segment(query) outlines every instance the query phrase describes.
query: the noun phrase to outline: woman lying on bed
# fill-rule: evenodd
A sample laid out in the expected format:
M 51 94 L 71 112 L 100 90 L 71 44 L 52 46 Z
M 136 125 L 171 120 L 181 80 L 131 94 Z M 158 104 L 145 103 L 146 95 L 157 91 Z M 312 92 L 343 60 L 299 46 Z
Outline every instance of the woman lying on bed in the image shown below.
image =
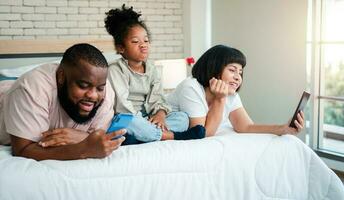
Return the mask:
M 205 126 L 206 130 L 206 136 L 212 136 L 228 127 L 233 127 L 236 132 L 243 133 L 271 133 L 276 135 L 291 134 L 296 134 L 304 127 L 304 116 L 303 112 L 298 113 L 297 120 L 294 121 L 297 128 L 291 128 L 288 124 L 280 125 L 262 125 L 254 124 L 243 106 L 240 98 L 237 92 L 242 84 L 243 76 L 243 69 L 246 64 L 246 59 L 242 52 L 236 49 L 222 45 L 218 45 L 211 48 L 203 54 L 193 67 L 192 72 L 192 76 L 180 83 L 174 92 L 168 98 L 168 102 L 172 105 L 174 110 L 184 111 L 188 114 L 190 121 L 190 127 L 201 125 Z

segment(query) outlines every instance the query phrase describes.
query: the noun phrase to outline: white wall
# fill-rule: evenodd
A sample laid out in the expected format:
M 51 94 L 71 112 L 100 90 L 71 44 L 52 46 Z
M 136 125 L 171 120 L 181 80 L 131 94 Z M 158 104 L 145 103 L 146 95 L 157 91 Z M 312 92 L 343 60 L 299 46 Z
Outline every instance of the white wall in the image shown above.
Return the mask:
M 211 46 L 211 0 L 183 0 L 184 20 L 184 53 L 185 57 L 193 56 L 197 60 L 202 54 L 205 51 Z
M 2 40 L 9 40 L 26 39 L 30 40 L 41 39 L 55 40 L 56 39 L 70 39 L 85 38 L 89 39 L 106 38 L 112 39 L 110 35 L 105 31 L 104 24 L 105 13 L 113 8 L 118 8 L 124 3 L 128 6 L 133 6 L 135 11 L 141 11 L 143 19 L 145 20 L 152 34 L 152 45 L 150 58 L 155 59 L 180 58 L 184 57 L 183 14 L 183 0 L 84 0 L 0 0 L 0 45 Z
M 244 83 L 241 89 L 240 94 L 245 107 L 251 117 L 255 122 L 262 123 L 285 123 L 292 115 L 302 92 L 306 87 L 306 32 L 307 0 L 290 0 L 286 1 L 278 0 L 262 0 L 258 1 L 244 0 L 212 0 L 212 44 L 226 44 L 240 49 L 247 57 L 247 65 L 244 71 Z

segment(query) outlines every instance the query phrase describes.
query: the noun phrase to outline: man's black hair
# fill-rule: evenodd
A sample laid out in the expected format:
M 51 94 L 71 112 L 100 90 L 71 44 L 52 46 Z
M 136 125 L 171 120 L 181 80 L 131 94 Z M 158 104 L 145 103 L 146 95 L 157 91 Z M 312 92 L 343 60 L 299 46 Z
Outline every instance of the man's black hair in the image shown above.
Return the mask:
M 100 50 L 93 46 L 89 44 L 85 43 L 79 43 L 81 44 L 76 44 L 67 49 L 64 53 L 61 62 L 61 66 L 67 66 L 71 67 L 74 66 L 79 66 L 79 62 L 82 60 L 97 67 L 107 68 L 108 64 L 104 56 Z

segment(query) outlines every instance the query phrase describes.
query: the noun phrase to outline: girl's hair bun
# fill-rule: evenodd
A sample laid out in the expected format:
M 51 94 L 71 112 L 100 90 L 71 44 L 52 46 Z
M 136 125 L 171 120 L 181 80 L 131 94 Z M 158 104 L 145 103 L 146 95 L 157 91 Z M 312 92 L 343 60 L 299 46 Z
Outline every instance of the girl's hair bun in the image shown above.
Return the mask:
M 146 26 L 142 20 L 140 20 L 141 13 L 135 12 L 132 7 L 126 8 L 125 4 L 123 4 L 121 8 L 112 9 L 105 13 L 106 14 L 105 23 L 105 27 L 108 33 L 114 37 L 116 45 L 117 44 L 122 44 L 123 40 L 129 29 L 130 28 L 136 25 L 140 25 L 141 26 L 148 32 Z

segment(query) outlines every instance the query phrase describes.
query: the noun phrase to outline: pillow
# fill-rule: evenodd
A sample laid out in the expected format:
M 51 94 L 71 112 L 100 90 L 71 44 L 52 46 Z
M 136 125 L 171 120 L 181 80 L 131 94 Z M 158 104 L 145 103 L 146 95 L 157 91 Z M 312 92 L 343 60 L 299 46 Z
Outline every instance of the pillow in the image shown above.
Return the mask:
M 162 85 L 165 90 L 172 90 L 176 88 L 178 84 L 182 82 L 187 76 L 187 64 L 185 59 L 168 59 L 166 60 L 158 60 L 154 62 L 154 64 L 157 68 L 157 69 L 160 74 L 162 82 Z
M 16 77 L 10 77 L 4 76 L 0 74 L 0 81 L 9 80 L 15 80 L 18 78 Z
M 53 61 L 47 62 L 35 64 L 25 66 L 21 66 L 8 68 L 0 69 L 0 75 L 3 79 L 7 80 L 8 79 L 12 80 L 37 67 L 44 64 L 51 63 L 58 63 L 61 61 L 59 60 L 55 60 Z
M 52 58 L 48 58 L 51 60 L 47 60 L 41 61 L 43 60 L 37 61 L 38 60 L 32 61 L 30 57 L 29 60 L 28 62 L 39 62 L 36 64 L 25 65 L 19 66 L 15 66 L 15 63 L 13 63 L 15 67 L 10 67 L 0 68 L 0 75 L 1 79 L 0 80 L 3 79 L 8 78 L 13 79 L 14 77 L 18 77 L 31 70 L 41 65 L 51 63 L 60 63 L 60 62 L 62 58 L 58 57 L 54 57 Z M 112 52 L 108 53 L 105 53 L 103 54 L 106 59 L 108 63 L 110 63 L 117 59 L 121 57 L 121 56 Z M 15 58 L 13 62 L 17 62 L 17 59 L 16 61 Z M 22 59 L 19 63 L 23 63 Z

